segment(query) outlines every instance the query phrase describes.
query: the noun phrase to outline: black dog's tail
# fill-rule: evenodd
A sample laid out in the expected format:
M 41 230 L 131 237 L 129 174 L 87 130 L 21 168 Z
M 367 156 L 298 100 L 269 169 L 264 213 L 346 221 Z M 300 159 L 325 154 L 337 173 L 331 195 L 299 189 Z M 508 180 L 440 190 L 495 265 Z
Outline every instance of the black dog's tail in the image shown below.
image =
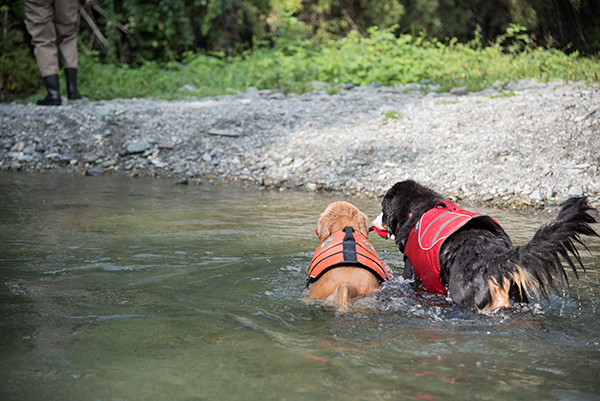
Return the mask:
M 528 244 L 514 249 L 509 259 L 517 268 L 518 283 L 521 288 L 530 287 L 536 294 L 540 293 L 547 299 L 546 283 L 557 292 L 556 281 L 562 290 L 568 279 L 566 272 L 561 261 L 561 257 L 570 267 L 575 275 L 579 278 L 575 262 L 585 271 L 578 251 L 574 243 L 579 243 L 587 250 L 582 240 L 581 235 L 594 236 L 599 236 L 590 225 L 596 222 L 595 218 L 587 212 L 593 209 L 588 205 L 586 197 L 568 199 L 555 220 L 538 230 Z

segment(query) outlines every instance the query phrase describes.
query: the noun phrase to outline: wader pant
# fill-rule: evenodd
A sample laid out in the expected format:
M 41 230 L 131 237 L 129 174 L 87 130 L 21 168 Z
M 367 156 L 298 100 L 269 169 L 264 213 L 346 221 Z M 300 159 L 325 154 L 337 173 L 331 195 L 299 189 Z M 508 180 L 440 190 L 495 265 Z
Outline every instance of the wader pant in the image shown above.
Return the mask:
M 58 49 L 61 54 L 64 68 L 71 68 L 76 69 L 78 65 L 78 55 L 76 33 L 76 25 L 78 14 L 78 0 L 24 0 L 27 30 L 32 35 L 32 44 L 35 48 L 34 52 L 39 69 L 43 77 L 59 74 Z

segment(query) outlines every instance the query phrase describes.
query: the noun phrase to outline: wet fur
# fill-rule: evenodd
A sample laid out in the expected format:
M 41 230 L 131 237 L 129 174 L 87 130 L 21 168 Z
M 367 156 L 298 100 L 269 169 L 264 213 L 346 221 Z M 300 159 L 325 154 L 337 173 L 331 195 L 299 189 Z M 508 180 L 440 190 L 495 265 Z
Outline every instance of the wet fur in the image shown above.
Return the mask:
M 445 240 L 440 250 L 440 277 L 451 298 L 462 307 L 475 309 L 481 312 L 493 311 L 498 308 L 511 306 L 515 302 L 527 302 L 527 288 L 548 298 L 546 284 L 558 292 L 557 283 L 562 290 L 568 278 L 561 262 L 562 257 L 577 276 L 577 269 L 573 259 L 585 270 L 574 243 L 583 243 L 580 235 L 599 236 L 589 225 L 597 221 L 588 213 L 591 209 L 585 197 L 568 199 L 556 219 L 538 230 L 527 245 L 514 248 L 506 232 L 490 229 L 477 220 L 472 220 Z M 436 203 L 445 200 L 440 194 L 411 180 L 396 183 L 388 192 L 382 202 L 382 224 L 394 236 L 400 251 L 404 251 L 409 232 L 425 212 L 433 208 Z M 412 277 L 415 273 L 409 260 L 405 258 L 404 278 Z
M 364 294 L 372 293 L 379 287 L 380 283 L 377 277 L 369 271 L 363 268 L 351 266 L 338 266 L 326 272 L 315 282 L 309 286 L 309 298 L 331 302 L 341 311 L 346 310 L 350 305 L 352 299 Z M 331 203 L 320 216 L 317 225 L 317 232 L 321 243 L 332 234 L 349 226 L 366 237 L 368 236 L 369 221 L 366 215 L 354 206 L 347 202 L 340 201 Z

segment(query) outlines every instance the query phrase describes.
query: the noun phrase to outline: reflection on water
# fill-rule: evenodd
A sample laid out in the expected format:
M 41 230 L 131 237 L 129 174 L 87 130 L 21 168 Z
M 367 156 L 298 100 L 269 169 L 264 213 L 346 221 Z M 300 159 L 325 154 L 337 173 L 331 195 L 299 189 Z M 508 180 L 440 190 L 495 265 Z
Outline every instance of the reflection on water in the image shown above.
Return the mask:
M 550 304 L 545 301 L 491 317 L 463 313 L 442 297 L 416 291 L 399 277 L 385 284 L 377 296 L 359 300 L 349 313 L 340 314 L 303 300 L 305 270 L 318 241 L 313 231 L 319 214 L 336 196 L 318 194 L 265 192 L 250 188 L 207 186 L 175 186 L 168 182 L 112 177 L 0 174 L 0 400 L 209 400 L 436 399 L 474 399 L 587 400 L 600 399 L 599 240 L 587 241 L 592 253 L 581 252 L 589 271 L 578 282 L 574 276 L 564 298 L 552 293 Z M 549 216 L 527 216 L 492 211 L 517 244 L 524 244 Z M 403 261 L 392 242 L 371 238 L 380 255 L 399 274 Z M 379 213 L 379 205 L 371 200 L 349 199 L 371 217 Z

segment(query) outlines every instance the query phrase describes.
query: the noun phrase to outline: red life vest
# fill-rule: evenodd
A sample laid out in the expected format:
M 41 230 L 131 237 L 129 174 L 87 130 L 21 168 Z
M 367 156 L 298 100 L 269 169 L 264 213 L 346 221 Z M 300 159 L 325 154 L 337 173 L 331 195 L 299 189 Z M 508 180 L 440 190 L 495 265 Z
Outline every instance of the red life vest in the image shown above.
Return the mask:
M 443 241 L 472 219 L 479 218 L 486 219 L 490 229 L 504 230 L 493 218 L 485 214 L 466 211 L 449 201 L 438 202 L 434 208 L 426 212 L 415 225 L 409 234 L 405 248 L 404 255 L 408 258 L 414 269 L 417 276 L 427 291 L 447 294 L 447 291 L 440 278 L 440 271 L 439 252 Z
M 388 276 L 385 266 L 368 240 L 361 234 L 357 232 L 351 227 L 344 227 L 346 228 L 333 234 L 320 244 L 317 248 L 310 264 L 307 279 L 309 284 L 316 281 L 327 271 L 339 265 L 362 267 L 372 272 L 381 281 L 387 280 Z

